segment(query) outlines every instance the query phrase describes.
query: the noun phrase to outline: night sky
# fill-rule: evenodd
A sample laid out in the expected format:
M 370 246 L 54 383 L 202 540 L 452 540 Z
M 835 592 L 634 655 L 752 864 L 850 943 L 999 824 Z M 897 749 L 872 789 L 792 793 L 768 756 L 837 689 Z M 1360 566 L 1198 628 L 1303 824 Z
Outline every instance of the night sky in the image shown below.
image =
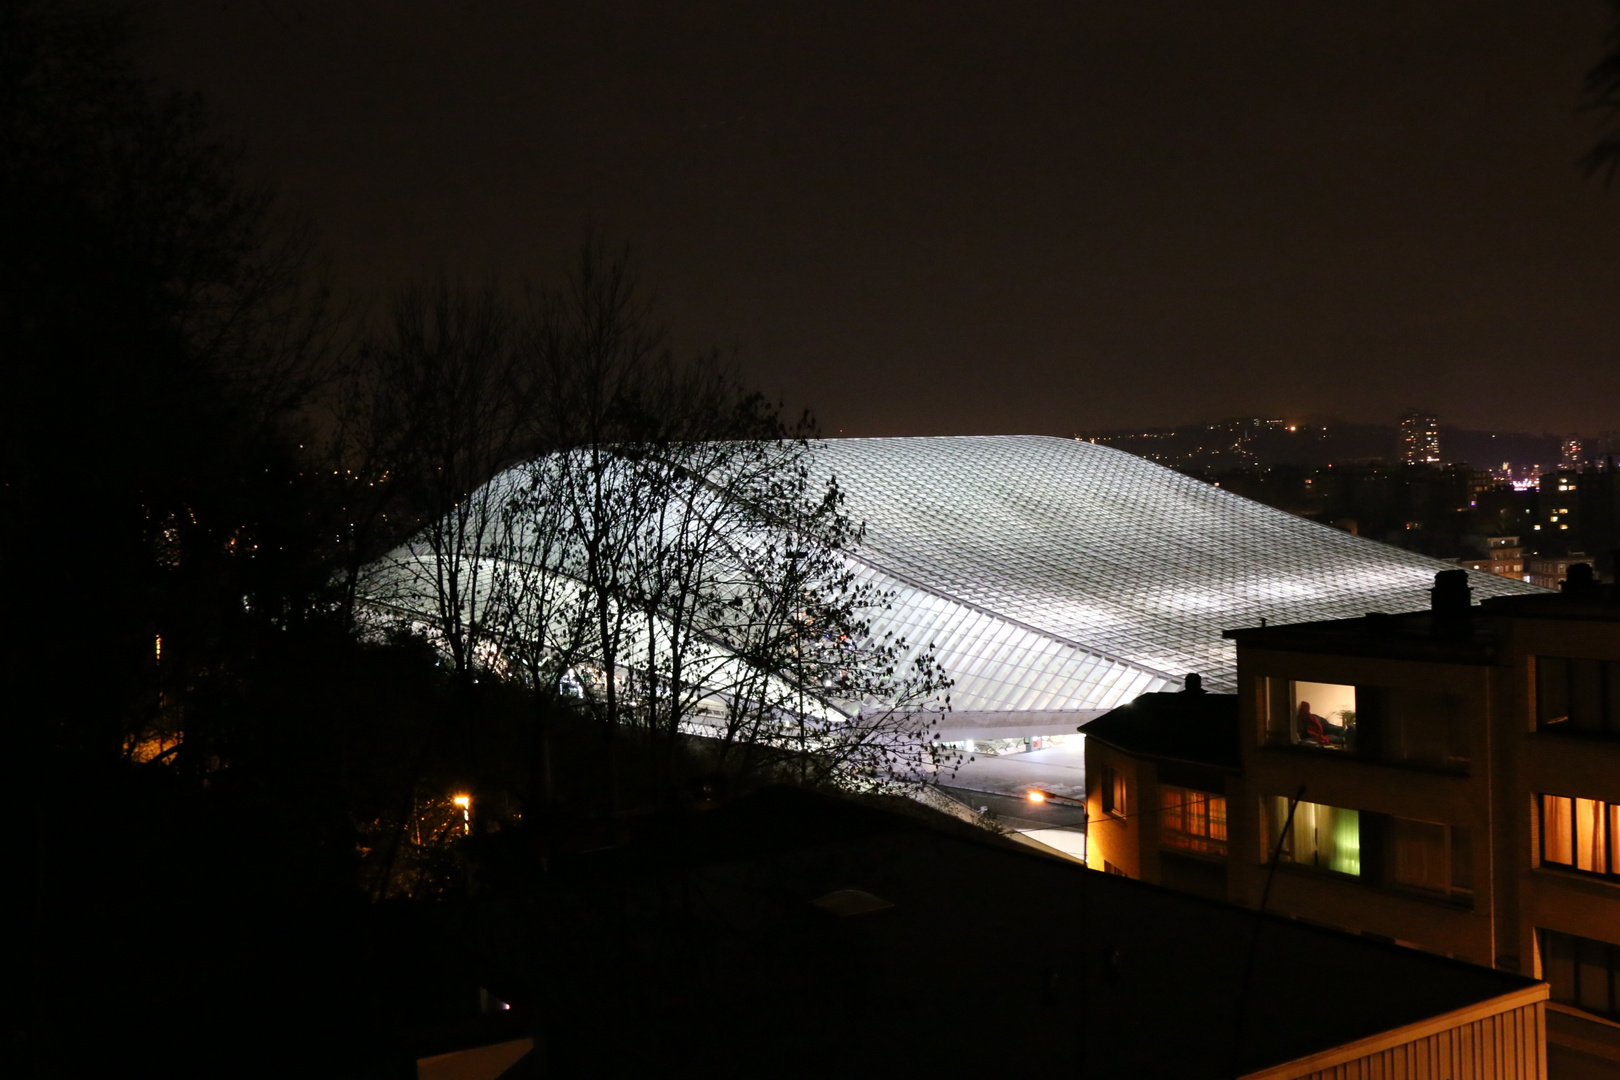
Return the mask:
M 249 145 L 251 165 L 317 226 L 337 283 L 368 298 L 419 275 L 550 279 L 587 230 L 632 245 L 682 348 L 733 347 L 754 383 L 817 412 L 827 434 L 1051 433 L 1248 414 L 1386 421 L 1416 403 L 1463 427 L 1592 432 L 1620 427 L 1620 194 L 1579 172 L 1598 120 L 1577 110 L 1581 77 L 1601 53 L 1609 8 L 1599 0 L 1355 0 L 1115 0 L 1105 2 L 543 2 L 523 0 L 153 0 L 147 6 L 149 68 L 166 82 L 201 91 Z

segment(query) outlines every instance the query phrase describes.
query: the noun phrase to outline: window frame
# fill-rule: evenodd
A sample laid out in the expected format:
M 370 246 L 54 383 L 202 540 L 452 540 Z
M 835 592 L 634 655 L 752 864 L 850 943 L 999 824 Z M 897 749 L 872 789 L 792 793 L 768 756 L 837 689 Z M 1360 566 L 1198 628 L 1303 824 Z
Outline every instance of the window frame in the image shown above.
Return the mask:
M 1471 903 L 1475 892 L 1474 885 L 1461 886 L 1457 884 L 1457 853 L 1459 846 L 1469 850 L 1468 876 L 1471 883 L 1474 877 L 1472 851 L 1473 832 L 1466 826 L 1391 815 L 1386 818 L 1388 862 L 1386 877 L 1386 887 L 1418 895 Z M 1400 879 L 1401 846 L 1402 824 L 1436 827 L 1442 830 L 1442 844 L 1445 885 L 1439 887 Z
M 1531 680 L 1535 696 L 1534 721 L 1537 732 L 1600 738 L 1620 738 L 1620 661 L 1602 658 L 1533 654 Z M 1597 678 L 1592 701 L 1598 711 L 1590 723 L 1577 718 L 1576 707 L 1583 697 L 1594 689 L 1579 676 L 1584 665 L 1595 665 Z M 1558 710 L 1551 701 L 1561 701 L 1566 712 L 1561 716 L 1547 715 Z M 1561 677 L 1553 676 L 1559 666 L 1563 667 Z M 1560 686 L 1548 685 L 1556 681 Z
M 1309 807 L 1355 815 L 1356 843 L 1355 870 L 1344 870 L 1322 863 L 1322 851 L 1328 846 L 1321 841 L 1319 825 L 1311 838 L 1311 860 L 1307 863 L 1295 857 L 1299 849 L 1300 819 L 1297 808 L 1287 842 L 1280 850 L 1278 844 L 1279 834 L 1287 817 L 1288 795 L 1260 795 L 1266 847 L 1263 853 L 1265 865 L 1275 860 L 1278 865 L 1295 867 L 1349 881 L 1368 883 L 1367 869 L 1363 864 L 1363 819 L 1369 816 L 1359 809 L 1300 801 L 1298 807 Z
M 1162 847 L 1174 851 L 1220 858 L 1227 857 L 1229 838 L 1229 808 L 1226 796 L 1180 785 L 1160 783 L 1160 818 L 1159 841 Z M 1179 809 L 1182 824 L 1189 820 L 1186 811 L 1195 799 L 1201 801 L 1203 808 L 1200 818 L 1204 831 L 1198 832 L 1180 826 L 1172 827 L 1172 809 Z M 1168 798 L 1177 796 L 1180 800 L 1175 808 L 1166 805 Z M 1217 816 L 1216 803 L 1220 808 Z
M 1099 802 L 1104 813 L 1113 817 L 1124 819 L 1128 817 L 1129 795 L 1125 774 L 1114 765 L 1105 763 L 1102 767 L 1102 782 L 1099 786 Z
M 1538 866 L 1601 880 L 1620 882 L 1620 803 L 1575 796 L 1538 792 L 1536 796 L 1538 821 Z M 1549 802 L 1556 799 L 1568 803 L 1569 862 L 1549 859 Z M 1588 869 L 1580 866 L 1581 827 L 1577 817 L 1581 801 L 1596 804 L 1593 816 L 1593 832 L 1600 834 L 1596 847 L 1606 865 L 1601 869 Z
M 1264 725 L 1264 744 L 1275 747 L 1285 747 L 1352 757 L 1362 757 L 1366 752 L 1357 739 L 1358 720 L 1361 711 L 1360 696 L 1364 689 L 1356 684 L 1322 682 L 1318 680 L 1285 676 L 1264 676 L 1266 684 L 1266 721 Z M 1345 688 L 1351 691 L 1351 719 L 1346 723 L 1341 715 L 1341 724 L 1345 729 L 1344 742 L 1338 745 L 1318 743 L 1302 738 L 1298 729 L 1297 714 L 1300 701 L 1299 687 L 1301 683 L 1327 687 Z M 1331 721 L 1331 717 L 1323 716 L 1324 720 Z
M 1541 978 L 1549 984 L 1549 1000 L 1593 1015 L 1620 1020 L 1620 945 L 1538 926 L 1536 933 L 1540 958 Z M 1604 969 L 1603 987 L 1607 1008 L 1597 1008 L 1582 1001 L 1582 971 L 1590 966 Z M 1553 957 L 1559 945 L 1568 945 L 1568 986 L 1554 969 L 1564 965 Z M 1594 964 L 1589 961 L 1602 956 L 1602 964 Z

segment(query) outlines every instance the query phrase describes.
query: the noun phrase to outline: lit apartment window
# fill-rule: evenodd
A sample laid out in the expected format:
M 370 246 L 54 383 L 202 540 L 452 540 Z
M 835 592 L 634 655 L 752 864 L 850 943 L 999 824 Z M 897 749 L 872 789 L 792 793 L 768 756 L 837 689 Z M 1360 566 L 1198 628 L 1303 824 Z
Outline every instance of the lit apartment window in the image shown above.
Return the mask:
M 1620 1016 L 1620 947 L 1599 940 L 1543 929 L 1538 931 L 1542 953 L 1542 978 L 1549 983 L 1551 1000 L 1610 1017 Z
M 1358 811 L 1301 801 L 1297 806 L 1292 827 L 1284 838 L 1279 854 L 1279 862 L 1308 866 L 1354 876 L 1360 876 L 1360 816 Z M 1268 850 L 1275 850 L 1287 818 L 1289 800 L 1283 796 L 1263 797 L 1268 823 Z
M 1537 656 L 1535 660 L 1537 726 L 1545 730 L 1599 734 L 1620 734 L 1620 662 L 1578 658 Z
M 1472 853 L 1469 830 L 1462 827 L 1393 817 L 1391 821 L 1394 884 L 1407 888 L 1461 899 L 1472 895 Z
M 1269 679 L 1271 688 L 1268 709 L 1268 737 L 1272 742 L 1332 751 L 1354 750 L 1356 743 L 1356 687 L 1348 685 Z
M 1224 797 L 1171 785 L 1161 785 L 1161 842 L 1168 847 L 1214 855 L 1225 856 L 1227 835 L 1226 802 Z
M 1552 795 L 1541 795 L 1541 863 L 1546 865 L 1613 877 L 1620 875 L 1620 804 L 1611 804 L 1598 800 Z
M 1103 812 L 1122 817 L 1128 814 L 1127 789 L 1125 775 L 1111 765 L 1104 765 L 1098 778 L 1100 797 Z

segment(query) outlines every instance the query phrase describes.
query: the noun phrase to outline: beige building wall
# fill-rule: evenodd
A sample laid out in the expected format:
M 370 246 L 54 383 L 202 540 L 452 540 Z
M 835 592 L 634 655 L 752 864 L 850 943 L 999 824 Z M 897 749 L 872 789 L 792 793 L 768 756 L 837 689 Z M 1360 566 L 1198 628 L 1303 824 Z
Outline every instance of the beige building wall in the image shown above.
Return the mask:
M 1309 1058 L 1247 1075 L 1243 1080 L 1484 1080 L 1543 1080 L 1547 1075 L 1545 1047 L 1545 986 L 1536 986 L 1428 1021 L 1398 1029 Z
M 1526 973 L 1545 977 L 1537 929 L 1546 929 L 1620 945 L 1620 883 L 1542 864 L 1539 795 L 1544 793 L 1620 802 L 1620 744 L 1606 739 L 1536 733 L 1535 656 L 1553 656 L 1607 660 L 1620 659 L 1620 620 L 1526 619 L 1511 620 L 1500 658 L 1506 678 L 1500 696 L 1501 709 L 1513 717 L 1512 751 L 1503 755 L 1503 771 L 1511 785 L 1511 811 L 1503 817 L 1517 827 L 1505 830 L 1504 843 L 1511 846 L 1512 870 L 1504 889 L 1504 906 L 1513 908 L 1512 945 Z M 1611 1062 L 1620 1073 L 1620 1024 L 1558 1003 L 1549 1004 L 1548 1042 Z
M 1157 806 L 1157 780 L 1152 762 L 1138 760 L 1088 738 L 1086 744 L 1087 806 L 1087 866 L 1100 872 L 1111 866 L 1131 878 L 1159 882 L 1156 837 L 1156 818 L 1148 819 L 1141 811 L 1149 793 Z M 1110 813 L 1103 808 L 1102 778 L 1110 767 L 1125 778 L 1127 802 L 1125 815 Z
M 1232 784 L 1230 898 L 1241 905 L 1257 906 L 1271 874 L 1270 910 L 1322 924 L 1379 935 L 1485 965 L 1494 963 L 1492 869 L 1492 775 L 1486 763 L 1492 739 L 1491 668 L 1482 666 L 1245 649 L 1239 653 L 1243 772 Z M 1267 725 L 1271 698 L 1265 681 L 1274 679 L 1442 692 L 1460 698 L 1470 722 L 1471 763 L 1465 775 L 1427 767 L 1379 763 L 1334 751 L 1268 744 Z M 1401 890 L 1364 859 L 1360 879 L 1284 864 L 1272 875 L 1263 799 L 1295 796 L 1303 786 L 1304 801 L 1468 829 L 1475 882 L 1473 899 L 1466 903 Z

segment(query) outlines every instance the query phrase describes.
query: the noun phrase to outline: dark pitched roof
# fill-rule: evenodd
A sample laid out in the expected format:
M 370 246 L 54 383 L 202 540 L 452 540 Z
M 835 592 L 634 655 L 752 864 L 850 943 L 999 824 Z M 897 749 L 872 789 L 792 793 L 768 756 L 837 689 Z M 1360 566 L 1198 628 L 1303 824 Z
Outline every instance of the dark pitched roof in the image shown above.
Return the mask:
M 558 1002 L 547 1032 L 547 1057 L 592 1074 L 658 1070 L 709 1076 L 960 1075 L 1223 1078 L 1277 1065 L 1535 987 L 1534 980 L 1186 895 L 1040 855 L 960 822 L 918 810 L 776 788 L 735 800 L 641 843 L 588 857 L 549 872 L 543 893 L 568 902 L 502 907 L 527 936 L 542 911 L 560 919 L 536 977 Z M 966 1038 L 980 1018 L 993 1029 L 1007 1015 L 1041 1033 L 1031 1039 Z M 860 904 L 828 911 L 830 896 L 864 893 Z
M 1088 737 L 1132 755 L 1193 763 L 1235 771 L 1240 768 L 1238 695 L 1206 693 L 1195 689 L 1178 692 L 1148 693 L 1081 726 L 1079 730 Z

